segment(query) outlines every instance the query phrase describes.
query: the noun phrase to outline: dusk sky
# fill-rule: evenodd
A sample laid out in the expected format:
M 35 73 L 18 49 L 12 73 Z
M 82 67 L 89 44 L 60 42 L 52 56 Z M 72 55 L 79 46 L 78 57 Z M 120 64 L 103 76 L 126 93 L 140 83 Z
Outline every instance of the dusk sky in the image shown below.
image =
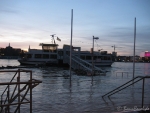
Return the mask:
M 73 21 L 73 46 L 80 46 L 82 50 L 87 50 L 89 51 L 92 46 L 92 36 L 99 37 L 99 39 L 95 43 L 95 52 L 99 49 L 103 49 L 103 51 L 107 51 L 110 53 L 114 50 L 111 46 L 116 45 L 116 51 L 118 55 L 133 55 L 134 35 L 134 18 L 136 17 L 137 22 L 136 46 L 136 55 L 140 55 L 146 51 L 150 51 L 150 0 L 0 0 L 0 47 L 4 48 L 10 44 L 14 48 L 19 48 L 27 50 L 30 44 L 30 49 L 40 49 L 39 43 L 51 43 L 51 39 L 50 35 L 55 34 L 61 39 L 62 42 L 56 41 L 61 49 L 64 44 L 70 44 L 71 30 L 71 9 L 73 9 L 74 16 Z

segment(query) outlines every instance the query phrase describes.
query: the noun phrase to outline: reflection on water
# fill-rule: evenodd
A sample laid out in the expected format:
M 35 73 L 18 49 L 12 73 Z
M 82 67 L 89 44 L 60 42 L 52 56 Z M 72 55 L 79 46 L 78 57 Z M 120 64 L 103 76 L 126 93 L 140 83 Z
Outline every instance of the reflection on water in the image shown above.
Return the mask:
M 144 63 L 144 74 L 146 75 L 150 75 L 150 67 L 149 63 Z
M 51 67 L 43 68 L 39 68 L 29 69 L 33 71 L 33 78 L 37 79 L 42 80 L 43 83 L 39 85 L 35 88 L 33 90 L 33 113 L 88 113 L 110 113 L 113 111 L 117 111 L 117 107 L 120 106 L 141 106 L 142 86 L 142 82 L 140 82 L 126 89 L 119 92 L 111 97 L 110 99 L 106 97 L 103 100 L 101 96 L 113 89 L 132 79 L 132 70 L 133 64 L 131 63 L 115 63 L 111 66 L 113 67 L 108 67 L 102 68 L 108 71 L 106 75 L 107 76 L 94 76 L 93 86 L 92 84 L 91 86 L 91 77 L 87 76 L 78 76 L 74 73 L 73 72 L 72 79 L 72 87 L 70 87 L 68 78 L 63 76 L 63 72 L 66 70 L 62 68 Z M 148 75 L 150 74 L 149 69 L 150 71 L 150 64 L 140 63 L 136 63 L 135 68 L 135 76 L 143 76 Z M 150 80 L 146 80 L 145 83 L 145 102 L 144 100 L 145 106 L 146 106 L 150 105 L 150 99 L 149 101 L 150 95 L 149 96 L 150 88 L 149 90 L 150 84 Z M 125 71 L 129 72 L 129 77 L 124 76 L 123 79 L 120 73 L 116 78 L 116 71 Z M 10 75 L 6 74 L 5 75 L 0 74 L 0 79 L 1 81 L 6 80 L 8 79 Z M 26 113 L 28 109 L 28 106 L 24 106 L 22 112 L 24 111 Z M 6 61 L 1 61 L 4 62 Z M 18 63 L 13 63 L 16 64 Z
M 21 64 L 16 60 L 14 60 L 12 59 L 13 60 L 6 59 L 0 59 L 0 67 L 5 66 L 3 67 L 10 66 L 17 66 Z

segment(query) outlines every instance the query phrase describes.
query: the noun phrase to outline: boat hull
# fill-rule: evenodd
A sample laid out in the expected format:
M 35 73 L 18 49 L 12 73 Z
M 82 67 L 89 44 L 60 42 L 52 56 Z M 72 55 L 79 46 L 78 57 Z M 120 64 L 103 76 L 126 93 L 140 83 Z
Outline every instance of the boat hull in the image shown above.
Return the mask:
M 47 65 L 51 66 L 49 65 L 55 65 L 57 64 L 53 62 L 49 62 L 37 61 L 24 61 L 18 60 L 20 63 L 20 65 L 34 65 L 35 66 L 44 65 L 49 66 Z
M 31 65 L 36 66 L 40 65 L 53 66 L 63 66 L 67 67 L 70 65 L 60 62 L 50 62 L 36 61 L 28 61 L 18 60 L 20 63 L 20 65 Z M 99 67 L 110 67 L 111 66 L 113 62 L 97 62 L 93 64 L 96 66 Z M 89 63 L 91 63 L 90 61 Z

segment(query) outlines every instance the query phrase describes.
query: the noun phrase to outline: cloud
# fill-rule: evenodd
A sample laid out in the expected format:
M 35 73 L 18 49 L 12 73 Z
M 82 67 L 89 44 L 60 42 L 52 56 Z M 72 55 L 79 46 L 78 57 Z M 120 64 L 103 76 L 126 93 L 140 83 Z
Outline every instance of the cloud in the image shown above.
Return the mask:
M 0 7 L 0 13 L 9 13 L 16 14 L 20 13 L 16 10 L 11 9 L 7 8 L 8 9 L 1 9 Z

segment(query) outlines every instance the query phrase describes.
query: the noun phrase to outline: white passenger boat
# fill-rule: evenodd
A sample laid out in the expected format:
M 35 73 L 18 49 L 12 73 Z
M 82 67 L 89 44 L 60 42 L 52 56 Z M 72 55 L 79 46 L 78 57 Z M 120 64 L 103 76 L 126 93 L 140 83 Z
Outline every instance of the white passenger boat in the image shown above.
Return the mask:
M 69 58 L 68 57 L 70 53 L 70 46 L 68 45 L 64 45 L 62 49 L 58 49 L 58 44 L 45 44 L 41 43 L 40 46 L 42 46 L 42 49 L 30 49 L 30 46 L 28 50 L 28 51 L 23 58 L 19 58 L 18 61 L 19 61 L 21 65 L 46 65 L 50 66 L 52 65 L 65 66 L 69 65 L 68 62 Z M 81 47 L 72 47 L 72 55 L 76 56 L 83 60 L 88 61 L 86 62 L 92 63 L 92 55 L 93 57 L 93 62 L 95 66 L 111 66 L 113 62 L 112 59 L 112 54 L 107 54 L 106 50 L 105 52 L 94 52 L 93 56 L 90 52 L 91 51 L 81 51 Z

